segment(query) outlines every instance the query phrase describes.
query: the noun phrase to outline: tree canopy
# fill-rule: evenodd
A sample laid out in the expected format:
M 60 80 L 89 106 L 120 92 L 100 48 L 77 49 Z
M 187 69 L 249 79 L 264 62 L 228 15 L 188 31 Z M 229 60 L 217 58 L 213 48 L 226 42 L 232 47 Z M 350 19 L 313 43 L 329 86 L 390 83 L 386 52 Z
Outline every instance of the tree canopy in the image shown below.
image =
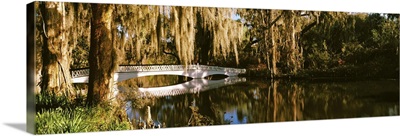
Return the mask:
M 337 12 L 263 9 L 247 9 L 204 7 L 109 4 L 72 3 L 62 2 L 38 2 L 36 29 L 38 34 L 36 40 L 38 61 L 37 74 L 41 75 L 41 92 L 62 92 L 66 94 L 75 94 L 71 89 L 70 69 L 90 67 L 91 73 L 89 87 L 89 96 L 101 101 L 110 93 L 112 76 L 119 65 L 168 64 L 203 64 L 247 68 L 249 76 L 262 76 L 270 78 L 293 77 L 338 76 L 361 77 L 397 77 L 398 73 L 399 21 L 399 15 L 394 14 Z

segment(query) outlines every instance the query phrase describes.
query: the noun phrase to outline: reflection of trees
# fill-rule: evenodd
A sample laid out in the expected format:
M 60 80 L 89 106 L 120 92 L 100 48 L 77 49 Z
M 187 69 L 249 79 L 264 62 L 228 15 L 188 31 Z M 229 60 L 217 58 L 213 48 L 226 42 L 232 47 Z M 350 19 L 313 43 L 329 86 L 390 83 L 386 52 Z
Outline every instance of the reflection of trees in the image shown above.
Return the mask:
M 340 82 L 310 83 L 283 81 L 276 80 L 269 82 L 252 82 L 247 85 L 236 85 L 219 89 L 216 91 L 210 91 L 203 93 L 207 98 L 205 102 L 199 102 L 204 103 L 210 102 L 210 106 L 206 105 L 201 108 L 211 107 L 211 112 L 207 114 L 222 124 L 225 123 L 223 113 L 232 109 L 236 109 L 238 120 L 241 121 L 246 117 L 247 123 L 266 122 L 291 121 L 304 120 L 326 119 L 360 117 L 381 116 L 388 115 L 390 109 L 394 108 L 393 104 L 400 99 L 397 97 L 392 97 L 399 95 L 395 88 L 399 89 L 394 83 L 376 82 L 371 83 L 367 82 Z M 379 97 L 384 98 L 381 101 Z
M 183 95 L 172 97 L 163 98 L 157 99 L 157 101 L 153 107 L 157 110 L 152 110 L 152 115 L 153 115 L 158 118 L 159 121 L 164 122 L 165 122 L 167 127 L 174 127 L 187 126 L 187 122 L 188 123 L 192 113 L 192 110 L 188 107 L 191 106 L 191 102 L 193 101 L 193 94 L 189 95 Z
M 398 105 L 399 98 L 398 85 L 397 81 L 360 81 L 358 82 L 327 82 L 323 83 L 317 82 L 304 83 L 302 86 L 307 90 L 305 108 L 304 113 L 307 118 L 305 119 L 330 119 L 341 118 L 360 117 L 383 116 L 388 116 L 388 109 L 393 106 Z
M 241 123 L 247 117 L 247 123 L 284 121 L 297 120 L 302 120 L 302 113 L 304 102 L 304 98 L 302 98 L 304 91 L 296 84 L 288 84 L 284 86 L 280 86 L 280 81 L 275 81 L 273 82 L 265 82 L 265 84 L 260 86 L 259 84 L 251 84 L 247 86 L 233 86 L 216 91 L 210 92 L 209 96 L 212 101 L 213 99 L 211 106 L 213 109 L 214 116 L 217 120 L 221 120 L 224 112 L 236 109 L 237 113 L 237 118 Z M 236 88 L 244 89 L 242 90 L 232 90 Z
M 271 122 L 324 119 L 345 118 L 354 117 L 392 115 L 398 115 L 398 112 L 393 112 L 399 99 L 398 97 L 392 97 L 399 95 L 397 83 L 375 82 L 320 82 L 298 81 L 274 80 L 276 81 L 249 81 L 202 92 L 197 94 L 188 94 L 170 97 L 156 98 L 151 106 L 153 120 L 161 122 L 165 122 L 167 127 L 174 127 L 187 126 L 190 118 L 194 114 L 190 108 L 195 100 L 196 110 L 196 114 L 206 117 L 216 125 L 225 124 L 230 124 L 233 118 L 227 117 L 227 113 L 233 113 L 238 123 L 248 123 Z
M 280 91 L 279 82 L 277 81 L 273 83 L 269 82 L 263 85 L 263 89 L 256 84 L 245 85 L 241 84 L 230 86 L 204 92 L 198 95 L 196 94 L 192 94 L 172 97 L 168 99 L 158 99 L 155 105 L 155 109 L 160 109 L 159 113 L 166 113 L 170 115 L 161 117 L 168 122 L 182 122 L 180 123 L 188 122 L 192 111 L 189 108 L 192 100 L 196 100 L 199 109 L 196 111 L 200 114 L 211 118 L 214 122 L 214 124 L 226 124 L 230 122 L 223 115 L 228 111 L 236 111 L 237 117 L 240 122 L 243 122 L 246 118 L 248 123 L 279 121 L 302 120 L 302 112 L 304 101 L 301 94 L 304 93 L 297 84 L 289 85 L 282 88 L 288 91 Z M 164 105 L 174 105 L 174 108 L 165 108 Z M 167 123 L 171 126 L 174 123 Z
M 292 121 L 301 120 L 303 119 L 304 99 L 304 90 L 296 83 L 289 84 L 285 83 L 283 83 L 280 81 L 272 81 L 270 84 L 272 85 L 268 87 L 268 89 L 266 97 L 267 113 L 266 115 L 267 117 L 265 121 L 269 122 L 286 121 Z

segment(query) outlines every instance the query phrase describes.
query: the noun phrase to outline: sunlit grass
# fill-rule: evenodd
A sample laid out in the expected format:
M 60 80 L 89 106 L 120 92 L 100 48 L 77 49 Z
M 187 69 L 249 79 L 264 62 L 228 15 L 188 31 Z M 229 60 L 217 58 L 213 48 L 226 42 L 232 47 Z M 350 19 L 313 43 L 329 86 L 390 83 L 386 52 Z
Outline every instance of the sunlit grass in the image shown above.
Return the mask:
M 36 134 L 53 134 L 72 133 L 85 132 L 108 131 L 123 130 L 127 130 L 131 129 L 131 125 L 127 119 L 123 109 L 118 106 L 113 106 L 105 104 L 102 104 L 95 107 L 87 107 L 84 103 L 83 96 L 78 96 L 73 99 L 67 97 L 63 95 L 62 96 L 58 96 L 47 94 L 36 94 L 36 107 L 35 124 Z
M 64 109 L 60 108 L 45 110 L 41 112 L 37 112 L 35 117 L 36 127 L 36 134 L 52 134 L 67 133 L 88 132 L 103 131 L 124 130 L 128 130 L 131 128 L 129 122 L 123 119 L 117 109 L 110 108 L 106 108 L 99 106 L 98 107 L 88 108 L 81 107 L 77 107 L 73 109 Z

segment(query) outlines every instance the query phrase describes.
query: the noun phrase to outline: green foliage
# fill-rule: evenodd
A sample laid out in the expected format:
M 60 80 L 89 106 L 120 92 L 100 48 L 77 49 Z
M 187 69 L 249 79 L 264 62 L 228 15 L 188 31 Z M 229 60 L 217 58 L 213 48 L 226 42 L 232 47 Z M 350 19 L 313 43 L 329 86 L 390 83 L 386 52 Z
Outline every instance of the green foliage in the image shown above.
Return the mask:
M 131 125 L 127 119 L 125 111 L 121 106 L 106 104 L 100 104 L 94 107 L 89 107 L 85 106 L 84 100 L 86 96 L 82 95 L 83 94 L 78 95 L 74 98 L 69 98 L 63 94 L 58 96 L 50 93 L 45 93 L 36 94 L 36 114 L 35 118 L 36 130 L 36 134 L 55 134 L 66 133 L 89 132 L 103 131 L 120 130 L 127 130 L 131 129 Z
M 326 48 L 326 46 L 323 46 L 324 48 L 320 50 L 320 49 L 316 48 L 319 46 L 316 44 L 314 44 L 310 47 L 312 47 L 311 52 L 313 52 L 309 54 L 306 56 L 306 60 L 307 58 L 309 62 L 310 60 L 310 66 L 313 67 L 320 69 L 327 69 L 327 65 L 330 62 L 331 58 L 331 57 Z
M 399 21 L 395 19 L 388 19 L 379 14 L 367 14 L 359 13 L 357 14 L 349 14 L 340 19 L 336 19 L 326 20 L 332 25 L 318 25 L 313 28 L 302 37 L 302 43 L 305 48 L 306 59 L 305 68 L 314 71 L 326 71 L 325 76 L 327 74 L 335 76 L 370 77 L 395 77 L 396 73 L 396 67 L 398 70 L 398 55 L 397 51 L 399 43 L 399 27 L 398 25 Z
M 36 133 L 39 134 L 48 134 L 63 133 L 84 132 L 88 132 L 88 129 L 90 125 L 89 123 L 83 121 L 83 117 L 88 115 L 84 113 L 82 108 L 78 108 L 73 111 L 69 110 L 63 110 L 62 108 L 58 108 L 54 110 L 45 111 L 41 113 L 37 113 L 36 116 L 35 120 L 36 124 Z
M 65 95 L 57 96 L 54 94 L 49 93 L 45 93 L 46 91 L 43 92 L 35 95 L 36 99 L 35 98 L 36 108 L 38 110 L 42 108 L 56 108 L 61 106 L 64 105 L 64 106 L 69 104 L 70 102 L 68 98 Z
M 77 68 L 85 68 L 89 67 L 88 57 L 89 55 L 89 48 L 90 48 L 87 41 L 88 41 L 87 37 L 85 38 L 84 39 L 83 37 L 78 39 L 78 43 L 77 45 L 72 52 L 72 62 L 71 67 L 72 69 Z
M 44 110 L 41 112 L 37 112 L 35 117 L 36 127 L 36 134 L 55 134 L 66 133 L 89 132 L 103 131 L 122 130 L 129 130 L 131 127 L 129 122 L 121 118 L 121 114 L 120 109 L 105 107 L 98 106 L 98 107 L 89 108 L 83 107 L 78 107 L 71 109 L 55 108 L 57 109 Z

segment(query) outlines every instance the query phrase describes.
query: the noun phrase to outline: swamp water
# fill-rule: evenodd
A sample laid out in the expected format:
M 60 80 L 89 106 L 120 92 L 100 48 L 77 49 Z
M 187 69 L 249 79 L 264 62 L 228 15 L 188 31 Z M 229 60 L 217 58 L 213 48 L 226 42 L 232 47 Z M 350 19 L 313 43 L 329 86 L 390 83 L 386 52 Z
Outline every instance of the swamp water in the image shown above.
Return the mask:
M 122 88 L 126 91 L 131 90 L 128 86 L 133 84 L 138 87 L 139 92 L 147 92 L 156 97 L 150 102 L 145 103 L 139 108 L 133 107 L 131 102 L 128 102 L 126 109 L 129 119 L 137 122 L 144 119 L 148 115 L 146 112 L 150 106 L 150 110 L 151 117 L 155 124 L 164 125 L 163 127 L 183 127 L 197 125 L 212 125 L 235 124 L 257 123 L 310 120 L 332 119 L 385 116 L 395 116 L 399 115 L 399 80 L 364 80 L 360 81 L 344 80 L 339 81 L 303 80 L 290 81 L 288 80 L 272 80 L 235 77 L 200 79 L 185 79 L 185 77 L 171 76 L 150 76 L 131 79 L 120 82 L 118 88 Z

